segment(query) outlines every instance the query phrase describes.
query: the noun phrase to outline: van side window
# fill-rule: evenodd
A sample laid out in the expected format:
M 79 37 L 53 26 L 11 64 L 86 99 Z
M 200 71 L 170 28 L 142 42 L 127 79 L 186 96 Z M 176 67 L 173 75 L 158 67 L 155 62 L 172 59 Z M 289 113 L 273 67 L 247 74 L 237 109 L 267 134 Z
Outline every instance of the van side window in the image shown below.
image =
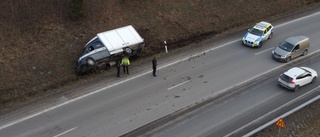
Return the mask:
M 93 51 L 94 49 L 95 48 L 91 45 L 92 46 L 89 46 L 88 50 L 89 48 L 89 52 Z
M 299 48 L 299 44 L 295 46 L 294 50 L 298 50 Z

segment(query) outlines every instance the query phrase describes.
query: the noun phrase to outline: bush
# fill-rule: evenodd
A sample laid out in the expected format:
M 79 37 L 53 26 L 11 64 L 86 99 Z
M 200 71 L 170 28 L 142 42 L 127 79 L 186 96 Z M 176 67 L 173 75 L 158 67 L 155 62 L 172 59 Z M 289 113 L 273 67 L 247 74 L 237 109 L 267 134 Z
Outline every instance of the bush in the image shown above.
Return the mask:
M 69 16 L 71 20 L 77 20 L 85 18 L 84 7 L 83 8 L 84 3 L 83 5 L 83 0 L 72 0 L 70 5 L 71 13 L 70 11 L 70 16 Z

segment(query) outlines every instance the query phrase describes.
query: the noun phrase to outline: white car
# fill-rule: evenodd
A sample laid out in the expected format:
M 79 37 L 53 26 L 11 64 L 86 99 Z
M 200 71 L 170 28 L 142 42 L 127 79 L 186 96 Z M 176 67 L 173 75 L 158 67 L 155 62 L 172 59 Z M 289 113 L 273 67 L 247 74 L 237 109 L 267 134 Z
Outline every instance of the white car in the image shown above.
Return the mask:
M 264 21 L 262 21 L 258 23 L 252 28 L 247 30 L 249 31 L 244 35 L 242 39 L 242 43 L 247 46 L 253 47 L 257 47 L 259 48 L 261 47 L 263 42 L 272 37 L 274 30 L 273 26 L 269 23 Z
M 315 82 L 315 81 L 317 77 L 318 76 L 316 71 L 310 68 L 306 67 L 293 67 L 280 75 L 278 79 L 278 83 L 283 87 L 287 88 L 291 90 L 296 91 L 301 87 L 307 84 Z

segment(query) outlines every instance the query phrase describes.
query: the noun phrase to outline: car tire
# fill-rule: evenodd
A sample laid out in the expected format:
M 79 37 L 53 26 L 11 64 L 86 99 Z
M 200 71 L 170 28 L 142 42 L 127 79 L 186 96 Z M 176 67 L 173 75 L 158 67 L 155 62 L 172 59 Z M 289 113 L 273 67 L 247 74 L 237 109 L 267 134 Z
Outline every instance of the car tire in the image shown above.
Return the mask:
M 293 91 L 297 91 L 299 89 L 299 85 L 296 85 L 293 90 Z
M 312 83 L 314 83 L 316 81 L 316 77 L 314 77 L 311 82 Z
M 289 56 L 286 60 L 286 62 L 290 62 L 291 61 L 291 57 Z
M 302 55 L 303 56 L 305 56 L 308 52 L 308 50 L 305 50 Z
M 87 61 L 86 61 L 88 65 L 93 66 L 95 65 L 95 62 L 92 58 L 88 58 Z
M 127 46 L 124 50 L 124 51 L 127 55 L 131 55 L 132 53 L 132 49 L 128 47 Z
M 271 39 L 273 34 L 273 33 L 272 31 L 268 38 L 269 39 Z
M 258 48 L 261 48 L 263 43 L 262 41 L 261 41 L 258 46 Z

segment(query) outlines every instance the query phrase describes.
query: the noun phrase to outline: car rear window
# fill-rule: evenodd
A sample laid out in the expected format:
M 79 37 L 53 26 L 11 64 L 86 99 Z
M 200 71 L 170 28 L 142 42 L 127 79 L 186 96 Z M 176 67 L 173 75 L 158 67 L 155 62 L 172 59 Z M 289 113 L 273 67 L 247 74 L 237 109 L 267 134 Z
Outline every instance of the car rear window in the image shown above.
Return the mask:
M 294 79 L 284 74 L 283 73 L 280 77 L 281 79 L 287 82 L 291 82 L 292 79 Z

